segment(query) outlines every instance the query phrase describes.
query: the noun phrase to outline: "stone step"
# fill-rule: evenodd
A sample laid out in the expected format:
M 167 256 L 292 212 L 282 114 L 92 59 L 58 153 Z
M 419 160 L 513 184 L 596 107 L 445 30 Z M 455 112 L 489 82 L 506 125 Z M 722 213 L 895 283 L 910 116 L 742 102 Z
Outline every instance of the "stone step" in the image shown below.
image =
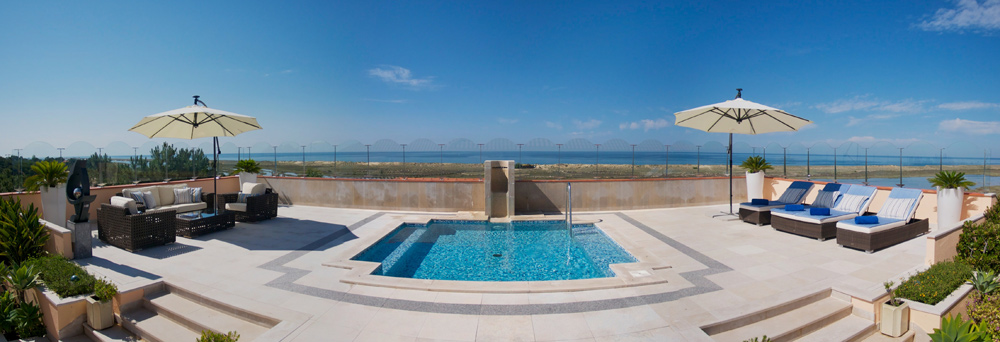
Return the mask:
M 839 320 L 851 314 L 852 307 L 850 303 L 831 297 L 807 304 L 784 313 L 716 334 L 710 335 L 715 341 L 743 341 L 750 338 L 766 335 L 774 342 L 790 341 L 810 333 Z
M 852 315 L 847 316 L 829 325 L 804 336 L 796 341 L 803 342 L 852 342 L 861 341 L 868 337 L 874 332 L 876 327 L 873 321 Z
M 230 331 L 237 331 L 241 336 L 241 340 L 251 341 L 266 332 L 269 328 L 254 323 L 232 315 L 227 312 L 211 307 L 212 302 L 205 301 L 197 302 L 173 292 L 162 292 L 150 295 L 144 299 L 144 307 L 181 325 L 192 331 L 199 332 L 209 330 L 224 334 Z
M 101 342 L 137 342 L 143 341 L 120 326 L 119 325 L 115 325 L 103 330 L 95 330 L 88 325 L 84 324 L 84 334 L 80 336 L 85 336 L 89 339 L 86 341 Z
M 123 314 L 122 326 L 129 331 L 143 339 L 152 342 L 188 342 L 197 340 L 200 336 L 200 332 L 193 331 L 182 325 L 143 307 L 139 307 Z

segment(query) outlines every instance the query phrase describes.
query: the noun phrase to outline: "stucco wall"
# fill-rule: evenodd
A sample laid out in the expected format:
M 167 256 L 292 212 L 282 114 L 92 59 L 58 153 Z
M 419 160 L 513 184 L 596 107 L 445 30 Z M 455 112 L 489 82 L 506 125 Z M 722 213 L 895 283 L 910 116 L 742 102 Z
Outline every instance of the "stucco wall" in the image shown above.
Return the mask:
M 728 199 L 729 177 L 706 177 L 704 178 L 687 178 L 624 180 L 572 180 L 572 205 L 574 211 L 592 211 L 682 207 L 726 203 Z M 562 212 L 566 206 L 566 181 L 518 181 L 515 185 L 515 211 L 519 213 L 544 212 Z M 733 178 L 733 196 L 735 205 L 746 199 L 746 183 L 743 177 Z
M 266 184 L 280 194 L 281 203 L 346 208 L 396 210 L 411 210 L 449 212 L 458 211 L 485 211 L 485 195 L 483 182 L 479 180 L 445 180 L 423 179 L 382 180 L 350 179 L 297 178 L 289 177 L 258 177 L 258 181 Z

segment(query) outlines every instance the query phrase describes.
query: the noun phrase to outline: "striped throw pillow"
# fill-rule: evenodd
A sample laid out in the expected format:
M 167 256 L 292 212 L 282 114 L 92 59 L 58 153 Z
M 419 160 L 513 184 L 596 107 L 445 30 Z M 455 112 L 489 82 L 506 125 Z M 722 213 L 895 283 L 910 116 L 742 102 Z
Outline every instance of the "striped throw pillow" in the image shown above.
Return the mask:
M 130 192 L 131 197 L 134 199 L 137 204 L 140 204 L 145 205 L 145 203 L 143 195 L 141 192 Z
M 878 216 L 897 219 L 905 220 L 909 219 L 910 208 L 914 203 L 917 200 L 913 198 L 888 198 L 879 211 Z
M 806 189 L 796 188 L 791 188 L 786 190 L 778 200 L 778 202 L 787 203 L 797 203 L 801 202 L 802 197 L 806 191 Z
M 842 197 L 840 203 L 833 209 L 840 211 L 849 212 L 853 212 L 857 213 L 861 211 L 861 207 L 868 198 L 867 196 L 852 194 L 844 194 Z
M 816 199 L 813 202 L 811 206 L 818 208 L 832 208 L 836 200 L 839 196 L 839 191 L 824 191 L 822 190 L 818 192 Z
M 146 209 L 153 209 L 157 207 L 157 199 L 156 201 L 155 195 L 153 195 L 151 191 L 147 191 L 142 193 L 143 196 Z
M 175 196 L 175 200 L 174 204 L 184 204 L 191 203 L 192 198 L 191 197 L 191 188 L 180 188 L 178 189 L 173 189 L 174 194 Z
M 192 198 L 191 203 L 197 203 L 202 202 L 202 188 L 200 187 L 194 187 L 196 188 L 191 188 L 191 196 Z
M 238 198 L 237 202 L 240 203 L 246 203 L 248 197 L 253 196 L 250 194 L 241 192 L 241 193 L 238 194 Z

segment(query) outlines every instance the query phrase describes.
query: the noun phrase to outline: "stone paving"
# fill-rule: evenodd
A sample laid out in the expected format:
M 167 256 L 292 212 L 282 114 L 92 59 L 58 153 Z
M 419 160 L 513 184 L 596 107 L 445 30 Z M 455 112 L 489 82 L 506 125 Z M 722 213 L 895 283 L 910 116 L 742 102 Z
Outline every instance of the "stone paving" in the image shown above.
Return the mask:
M 923 263 L 925 243 L 923 236 L 872 254 L 837 246 L 835 239 L 822 242 L 712 215 L 726 208 L 722 206 L 605 212 L 574 213 L 576 219 L 591 220 L 626 248 L 634 248 L 670 266 L 648 270 L 668 281 L 652 285 L 630 284 L 626 279 L 621 288 L 563 292 L 485 293 L 470 285 L 458 291 L 432 291 L 342 283 L 352 270 L 327 266 L 364 247 L 403 222 L 462 217 L 461 213 L 388 212 L 301 206 L 280 207 L 278 218 L 258 223 L 240 223 L 233 229 L 190 239 L 178 237 L 176 243 L 132 253 L 96 241 L 93 258 L 78 260 L 91 271 L 115 281 L 123 291 L 161 279 L 182 279 L 246 298 L 310 315 L 310 319 L 291 334 L 287 341 L 604 341 L 616 340 L 697 341 L 710 340 L 698 327 L 743 314 L 834 286 L 861 292 L 881 291 L 881 282 L 916 271 Z M 586 279 L 571 284 L 587 286 Z

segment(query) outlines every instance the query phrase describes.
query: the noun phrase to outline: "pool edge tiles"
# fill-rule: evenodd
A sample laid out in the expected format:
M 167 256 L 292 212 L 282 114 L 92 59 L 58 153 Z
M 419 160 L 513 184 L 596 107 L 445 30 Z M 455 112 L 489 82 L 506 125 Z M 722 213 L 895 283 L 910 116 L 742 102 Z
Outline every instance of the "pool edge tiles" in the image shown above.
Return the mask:
M 637 261 L 628 263 L 612 264 L 608 267 L 615 273 L 614 277 L 570 280 L 526 281 L 505 281 L 501 282 L 460 280 L 435 280 L 392 277 L 371 274 L 377 271 L 381 264 L 377 262 L 350 260 L 392 233 L 404 223 L 413 223 L 402 220 L 394 220 L 371 229 L 370 234 L 363 234 L 350 243 L 350 247 L 336 254 L 340 255 L 322 265 L 350 270 L 340 279 L 340 283 L 417 290 L 480 293 L 531 293 L 577 291 L 630 287 L 666 283 L 668 279 L 678 279 L 676 273 L 670 270 L 670 266 L 646 251 L 642 244 L 631 240 L 639 230 L 626 222 L 619 222 L 612 216 L 608 216 L 609 222 L 597 220 L 593 225 L 620 248 L 632 256 Z M 543 219 L 541 220 L 516 220 L 515 222 L 526 221 L 543 222 L 566 222 L 560 219 Z M 464 222 L 483 223 L 481 220 L 465 220 Z M 463 221 L 461 220 L 439 220 L 443 221 Z

